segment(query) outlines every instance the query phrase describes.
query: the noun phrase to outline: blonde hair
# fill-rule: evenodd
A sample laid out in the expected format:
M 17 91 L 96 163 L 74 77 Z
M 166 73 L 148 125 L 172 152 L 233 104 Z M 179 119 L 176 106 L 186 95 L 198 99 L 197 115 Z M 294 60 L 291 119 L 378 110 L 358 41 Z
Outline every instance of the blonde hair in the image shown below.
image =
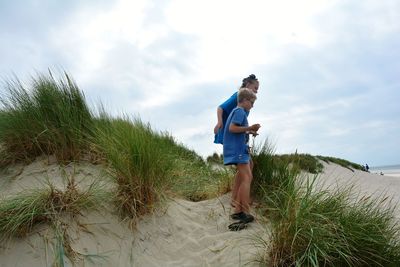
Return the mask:
M 240 103 L 246 99 L 250 100 L 251 101 L 256 100 L 257 98 L 256 94 L 250 89 L 246 88 L 240 88 L 238 92 L 237 99 L 238 103 Z

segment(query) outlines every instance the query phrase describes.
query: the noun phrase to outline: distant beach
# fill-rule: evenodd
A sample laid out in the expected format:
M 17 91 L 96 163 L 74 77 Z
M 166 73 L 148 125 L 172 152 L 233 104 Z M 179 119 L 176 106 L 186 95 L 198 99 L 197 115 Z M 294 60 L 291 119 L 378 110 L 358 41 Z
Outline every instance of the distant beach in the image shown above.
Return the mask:
M 381 166 L 371 167 L 370 170 L 371 173 L 381 174 L 388 176 L 399 177 L 400 179 L 400 164 L 398 165 L 391 165 Z

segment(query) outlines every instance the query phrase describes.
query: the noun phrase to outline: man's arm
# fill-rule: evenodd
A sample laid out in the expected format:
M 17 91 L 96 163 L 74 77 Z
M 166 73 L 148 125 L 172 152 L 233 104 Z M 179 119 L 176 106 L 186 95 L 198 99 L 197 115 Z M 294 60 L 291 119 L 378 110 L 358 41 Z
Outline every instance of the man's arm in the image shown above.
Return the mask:
M 223 127 L 223 109 L 220 107 L 218 107 L 217 110 L 217 124 L 214 129 L 214 134 L 217 134 L 218 130 Z

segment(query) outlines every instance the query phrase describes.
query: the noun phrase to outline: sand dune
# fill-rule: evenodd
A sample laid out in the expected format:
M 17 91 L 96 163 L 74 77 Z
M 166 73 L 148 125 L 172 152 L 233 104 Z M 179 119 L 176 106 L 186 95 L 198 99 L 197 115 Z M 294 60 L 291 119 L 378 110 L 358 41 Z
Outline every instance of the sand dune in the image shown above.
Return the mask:
M 334 189 L 346 185 L 354 185 L 353 191 L 355 196 L 372 196 L 380 198 L 384 196 L 388 197 L 387 204 L 390 200 L 394 204 L 400 203 L 400 195 L 397 193 L 400 192 L 400 177 L 375 174 L 359 170 L 353 170 L 345 168 L 333 163 L 328 164 L 323 161 L 324 169 L 323 173 L 318 176 L 318 182 L 320 187 Z M 400 220 L 400 209 L 397 207 L 395 215 Z
M 122 222 L 110 207 L 97 211 L 83 212 L 82 216 L 75 219 L 65 218 L 63 225 L 72 248 L 76 256 L 74 261 L 77 266 L 244 266 L 259 266 L 256 262 L 257 255 L 264 252 L 258 249 L 253 242 L 255 237 L 268 238 L 268 226 L 259 219 L 246 229 L 239 232 L 230 232 L 227 227 L 231 222 L 228 215 L 232 213 L 229 203 L 229 195 L 224 195 L 218 198 L 199 202 L 192 202 L 180 199 L 167 199 L 155 212 L 140 219 L 134 229 L 130 228 L 128 222 Z M 81 187 L 85 187 L 95 180 L 100 180 L 111 189 L 112 184 L 101 166 L 86 163 L 72 164 L 61 167 L 45 157 L 26 166 L 18 165 L 12 167 L 0 174 L 0 197 L 3 198 L 18 194 L 22 190 L 43 187 L 47 179 L 62 189 L 65 184 L 65 177 L 74 177 Z M 45 224 L 35 227 L 33 232 L 25 238 L 14 238 L 7 243 L 2 243 L 0 249 L 0 266 L 52 266 L 54 259 L 55 240 L 53 229 Z M 354 184 L 359 193 L 367 195 L 384 193 L 393 198 L 393 201 L 398 202 L 400 197 L 397 193 L 400 189 L 400 177 L 383 176 L 344 168 L 334 164 L 324 163 L 324 172 L 317 177 L 320 187 L 333 188 L 346 184 Z M 67 258 L 64 266 L 73 266 Z M 400 218 L 398 210 L 396 216 Z
M 247 229 L 239 232 L 230 232 L 227 227 L 231 222 L 228 215 L 232 213 L 229 203 L 229 195 L 224 195 L 218 198 L 199 202 L 192 202 L 180 199 L 169 199 L 151 215 L 144 216 L 132 231 L 127 222 L 121 222 L 109 207 L 101 212 L 84 212 L 82 216 L 72 221 L 66 217 L 64 223 L 72 248 L 76 253 L 76 266 L 244 266 L 259 266 L 255 261 L 259 252 L 253 242 L 254 237 L 266 237 L 267 233 L 266 227 L 261 225 L 258 221 L 251 223 Z M 0 176 L 0 197 L 7 197 L 17 194 L 22 190 L 41 187 L 47 178 L 54 182 L 58 187 L 62 187 L 65 182 L 63 177 L 73 174 L 76 180 L 83 186 L 100 177 L 107 182 L 106 175 L 100 166 L 88 164 L 80 164 L 70 165 L 63 168 L 42 158 L 27 166 L 14 166 Z M 0 266 L 52 266 L 54 259 L 55 240 L 53 230 L 45 224 L 35 227 L 33 233 L 24 238 L 15 238 L 6 244 L 1 244 L 0 253 Z M 66 259 L 66 266 L 71 266 L 70 262 Z

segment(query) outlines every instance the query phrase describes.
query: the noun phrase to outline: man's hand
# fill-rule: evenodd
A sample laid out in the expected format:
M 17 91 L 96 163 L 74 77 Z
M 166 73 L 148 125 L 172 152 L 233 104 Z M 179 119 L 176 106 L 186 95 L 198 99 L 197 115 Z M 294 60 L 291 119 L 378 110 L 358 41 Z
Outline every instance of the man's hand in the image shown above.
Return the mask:
M 217 134 L 219 129 L 221 129 L 223 125 L 222 123 L 217 123 L 217 124 L 214 128 L 214 134 Z

